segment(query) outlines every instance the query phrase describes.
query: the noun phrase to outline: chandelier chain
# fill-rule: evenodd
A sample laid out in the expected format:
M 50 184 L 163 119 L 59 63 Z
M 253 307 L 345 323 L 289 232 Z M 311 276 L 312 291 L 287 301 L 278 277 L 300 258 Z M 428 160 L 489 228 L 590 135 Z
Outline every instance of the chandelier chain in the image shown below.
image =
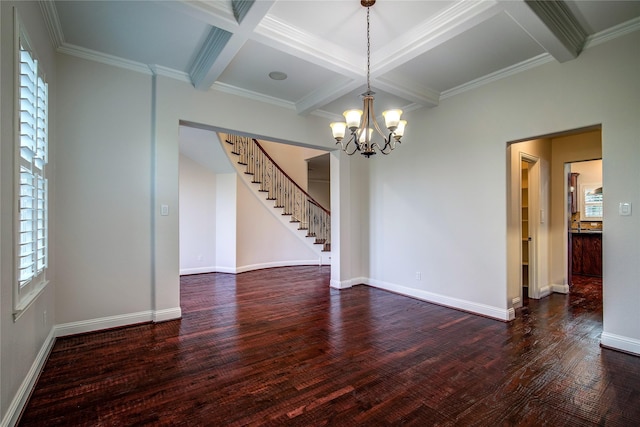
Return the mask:
M 367 7 L 367 89 L 370 93 L 371 90 L 370 83 L 370 7 Z

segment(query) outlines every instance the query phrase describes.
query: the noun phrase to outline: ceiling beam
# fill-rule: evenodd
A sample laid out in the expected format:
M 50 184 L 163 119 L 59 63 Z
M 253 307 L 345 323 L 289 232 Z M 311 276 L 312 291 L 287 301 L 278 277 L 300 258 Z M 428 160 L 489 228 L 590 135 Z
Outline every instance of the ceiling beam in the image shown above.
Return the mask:
M 233 11 L 235 17 L 239 22 L 238 27 L 232 32 L 213 26 L 209 35 L 201 47 L 189 70 L 193 86 L 200 90 L 208 90 L 224 71 L 247 41 L 255 29 L 268 12 L 275 0 L 263 0 L 258 2 L 252 1 L 237 1 Z
M 315 110 L 317 110 L 343 96 L 355 90 L 362 85 L 364 81 L 360 79 L 347 79 L 345 78 L 332 81 L 318 87 L 312 92 L 300 100 L 295 104 L 296 112 L 300 115 L 306 115 Z
M 262 21 L 252 36 L 254 40 L 278 50 L 292 54 L 299 58 L 348 77 L 355 78 L 363 74 L 365 61 L 365 56 L 354 57 L 353 53 L 343 47 L 304 31 L 286 22 L 281 21 L 272 16 L 268 15 Z
M 565 62 L 577 58 L 585 44 L 587 37 L 586 32 L 567 6 L 561 1 L 521 0 L 502 0 L 501 4 L 508 15 L 536 42 L 559 62 Z
M 421 55 L 502 12 L 501 8 L 496 1 L 491 1 L 474 2 L 460 1 L 436 16 L 405 32 L 386 45 L 372 53 L 372 76 L 374 77 L 382 75 Z
M 427 88 L 414 85 L 409 85 L 407 79 L 396 78 L 388 74 L 383 77 L 376 78 L 371 82 L 372 87 L 388 92 L 425 107 L 434 107 L 439 104 L 440 96 L 440 92 Z

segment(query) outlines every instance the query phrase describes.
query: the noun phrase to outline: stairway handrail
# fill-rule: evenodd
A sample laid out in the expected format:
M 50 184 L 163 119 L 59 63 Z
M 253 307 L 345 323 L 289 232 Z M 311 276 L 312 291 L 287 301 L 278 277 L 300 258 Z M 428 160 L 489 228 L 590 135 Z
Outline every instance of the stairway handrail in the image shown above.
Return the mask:
M 310 203 L 312 203 L 321 209 L 328 215 L 330 215 L 330 211 L 324 207 L 318 202 L 308 193 L 298 185 L 296 181 L 291 178 L 279 165 L 265 150 L 255 138 L 252 139 L 259 149 L 272 163 L 284 176 L 304 194 L 307 198 Z

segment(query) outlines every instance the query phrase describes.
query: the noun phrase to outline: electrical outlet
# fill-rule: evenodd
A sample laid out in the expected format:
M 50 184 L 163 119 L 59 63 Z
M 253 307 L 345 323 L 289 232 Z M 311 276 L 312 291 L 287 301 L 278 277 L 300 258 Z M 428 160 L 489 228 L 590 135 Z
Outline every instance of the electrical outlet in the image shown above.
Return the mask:
M 415 275 L 416 280 L 421 280 L 421 272 L 416 272 Z

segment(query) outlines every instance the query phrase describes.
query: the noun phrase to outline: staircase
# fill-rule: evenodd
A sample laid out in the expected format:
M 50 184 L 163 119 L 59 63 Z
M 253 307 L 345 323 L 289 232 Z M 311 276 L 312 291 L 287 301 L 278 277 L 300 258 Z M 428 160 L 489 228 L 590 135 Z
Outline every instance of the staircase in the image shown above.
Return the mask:
M 274 201 L 274 208 L 282 209 L 282 215 L 290 216 L 290 222 L 298 224 L 298 230 L 306 230 L 306 237 L 314 239 L 314 244 L 322 245 L 322 251 L 327 252 L 331 250 L 331 222 L 329 210 L 324 208 L 286 174 L 282 169 L 266 152 L 256 139 L 241 136 L 228 134 L 225 139 L 227 143 L 231 145 L 231 154 L 237 156 L 237 163 L 244 166 L 245 174 L 252 175 L 252 183 L 259 185 L 259 191 L 266 193 L 266 199 Z

